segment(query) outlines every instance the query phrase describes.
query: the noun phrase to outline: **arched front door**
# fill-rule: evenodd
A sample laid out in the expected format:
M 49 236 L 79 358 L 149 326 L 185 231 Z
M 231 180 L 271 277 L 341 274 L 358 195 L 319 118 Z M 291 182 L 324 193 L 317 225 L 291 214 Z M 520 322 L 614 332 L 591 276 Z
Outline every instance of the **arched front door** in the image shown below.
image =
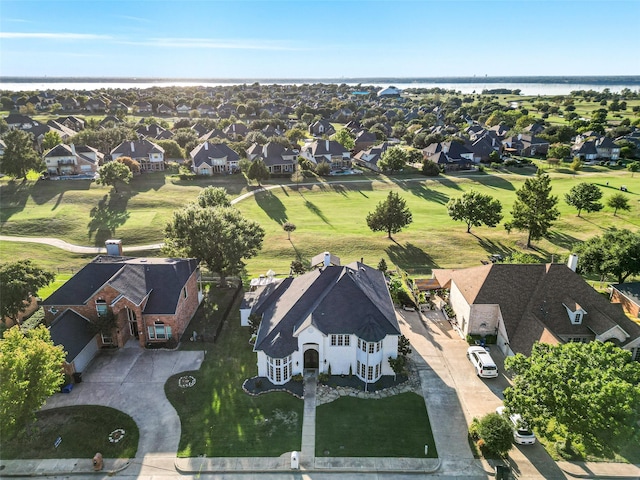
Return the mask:
M 307 349 L 304 354 L 304 369 L 318 369 L 319 365 L 319 354 L 317 350 L 313 349 Z

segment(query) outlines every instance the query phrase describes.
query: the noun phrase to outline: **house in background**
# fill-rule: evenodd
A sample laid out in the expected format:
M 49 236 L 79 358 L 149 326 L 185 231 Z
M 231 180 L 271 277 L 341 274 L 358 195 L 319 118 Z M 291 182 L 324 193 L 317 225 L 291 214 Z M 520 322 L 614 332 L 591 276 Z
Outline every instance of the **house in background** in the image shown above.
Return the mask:
M 302 150 L 300 154 L 303 157 L 316 164 L 326 162 L 330 164 L 331 169 L 347 168 L 351 167 L 351 152 L 335 140 L 317 140 L 307 145 Z
M 367 150 L 359 151 L 354 157 L 354 163 L 358 165 L 372 170 L 378 172 L 380 171 L 380 167 L 378 165 L 383 153 L 389 148 L 389 144 L 386 141 L 381 144 L 373 147 Z
M 67 175 L 90 174 L 95 174 L 98 167 L 102 162 L 104 155 L 92 147 L 84 146 L 77 147 L 73 144 L 69 145 L 63 144 L 59 144 L 44 154 L 44 159 L 47 171 L 51 175 Z
M 292 150 L 286 148 L 279 143 L 269 142 L 263 146 L 255 143 L 247 150 L 247 158 L 252 161 L 258 159 L 262 159 L 267 167 L 270 174 L 276 175 L 285 174 L 290 175 L 297 169 L 297 153 Z
M 621 304 L 624 310 L 632 316 L 640 319 L 640 282 L 631 282 L 627 283 L 615 284 L 611 285 L 611 300 L 612 302 Z
M 229 173 L 239 170 L 239 155 L 226 144 L 214 144 L 206 141 L 193 149 L 190 153 L 190 157 L 192 161 L 192 171 L 198 175 L 213 175 L 217 173 Z
M 432 143 L 422 150 L 423 157 L 437 164 L 447 170 L 456 170 L 469 168 L 474 162 L 474 153 L 462 143 L 455 141 L 448 141 L 446 142 Z
M 328 136 L 332 135 L 336 133 L 336 131 L 332 124 L 327 120 L 321 119 L 309 125 L 309 133 L 316 137 L 320 137 L 325 135 Z
M 369 383 L 377 381 L 381 376 L 393 374 L 387 358 L 396 358 L 400 331 L 395 311 L 384 276 L 381 272 L 360 262 L 340 267 L 338 258 L 326 252 L 312 259 L 312 264 L 319 263 L 323 266 L 300 276 L 276 280 L 267 278 L 246 295 L 240 318 L 248 318 L 250 314 L 258 316 L 260 320 L 254 350 L 257 354 L 258 376 L 265 377 L 275 384 L 285 384 L 295 375 L 309 369 L 336 374 L 354 374 L 361 380 Z
M 122 156 L 128 156 L 139 163 L 141 171 L 162 171 L 165 169 L 164 160 L 164 149 L 158 145 L 146 139 L 141 139 L 134 141 L 127 141 L 123 142 L 111 151 L 112 161 Z
M 99 324 L 112 322 L 112 326 L 98 335 L 96 348 L 106 346 L 122 347 L 132 338 L 142 346 L 179 340 L 203 298 L 199 283 L 200 272 L 197 259 L 165 258 L 137 258 L 118 255 L 122 249 L 120 241 L 107 241 L 107 251 L 115 254 L 97 256 L 43 302 L 46 324 L 57 330 L 64 329 L 57 338 L 72 338 L 75 350 L 83 351 L 75 342 L 80 338 L 88 339 L 79 317 L 86 321 Z
M 504 152 L 522 156 L 537 156 L 546 155 L 550 145 L 548 141 L 538 138 L 533 135 L 518 134 L 517 136 L 513 136 L 506 138 L 502 141 Z
M 535 342 L 558 344 L 569 342 L 609 341 L 620 347 L 631 351 L 635 360 L 640 360 L 640 326 L 627 317 L 619 304 L 611 303 L 597 292 L 576 273 L 577 256 L 571 254 L 568 264 L 507 264 L 497 263 L 457 270 L 434 269 L 434 277 L 442 287 L 450 289 L 449 300 L 455 313 L 461 335 L 497 335 L 497 347 L 506 355 L 518 353 L 529 355 Z

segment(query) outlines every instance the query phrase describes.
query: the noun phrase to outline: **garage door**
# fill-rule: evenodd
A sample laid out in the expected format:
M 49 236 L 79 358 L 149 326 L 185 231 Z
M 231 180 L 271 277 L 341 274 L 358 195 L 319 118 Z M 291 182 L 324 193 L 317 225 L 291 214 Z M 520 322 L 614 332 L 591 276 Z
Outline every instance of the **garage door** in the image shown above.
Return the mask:
M 81 351 L 75 358 L 73 361 L 75 368 L 76 372 L 83 372 L 90 362 L 94 357 L 98 350 L 97 334 Z

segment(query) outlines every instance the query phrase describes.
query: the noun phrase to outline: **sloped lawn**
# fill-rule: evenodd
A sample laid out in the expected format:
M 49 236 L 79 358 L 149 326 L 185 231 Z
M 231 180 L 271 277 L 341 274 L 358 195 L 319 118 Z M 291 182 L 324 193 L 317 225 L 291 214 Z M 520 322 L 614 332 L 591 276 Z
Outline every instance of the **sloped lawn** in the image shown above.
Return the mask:
M 137 451 L 139 435 L 137 426 L 132 418 L 119 410 L 102 406 L 84 406 L 65 407 L 37 412 L 37 421 L 31 433 L 25 438 L 3 438 L 0 457 L 4 459 L 91 458 L 99 451 L 105 458 L 134 458 Z M 109 435 L 117 429 L 122 429 L 125 435 L 113 434 L 110 442 Z M 55 444 L 59 436 L 62 440 L 56 448 Z
M 206 351 L 205 359 L 199 371 L 188 372 L 196 378 L 195 386 L 188 388 L 179 388 L 178 380 L 184 373 L 171 377 L 165 386 L 165 392 L 181 419 L 182 433 L 177 456 L 184 457 L 203 455 L 212 457 L 279 456 L 287 451 L 300 450 L 304 402 L 286 393 L 277 392 L 251 397 L 242 390 L 243 380 L 257 375 L 256 356 L 248 342 L 250 336 L 248 327 L 240 327 L 239 309 L 240 297 L 234 304 L 230 314 L 215 344 L 207 334 L 204 342 L 191 342 L 186 348 L 193 349 L 199 347 Z M 224 301 L 229 302 L 229 294 L 223 289 L 211 289 L 209 304 L 204 304 L 191 322 L 198 327 L 190 327 L 198 332 L 207 331 L 206 323 L 219 321 L 215 317 L 225 310 Z
M 437 458 L 437 453 L 424 400 L 421 396 L 414 393 L 406 393 L 382 399 L 360 399 L 353 397 L 343 397 L 333 402 L 318 406 L 316 412 L 316 456 L 341 457 L 396 457 L 425 458 L 423 446 L 428 445 L 428 458 Z

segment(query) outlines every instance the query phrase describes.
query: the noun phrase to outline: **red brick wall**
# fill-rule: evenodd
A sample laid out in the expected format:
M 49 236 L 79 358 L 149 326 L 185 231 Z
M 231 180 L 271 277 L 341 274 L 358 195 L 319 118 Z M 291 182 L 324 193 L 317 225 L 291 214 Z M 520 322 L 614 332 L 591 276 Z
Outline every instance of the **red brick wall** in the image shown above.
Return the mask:
M 113 341 L 116 346 L 123 347 L 131 337 L 126 308 L 128 308 L 134 312 L 138 324 L 139 340 L 140 345 L 144 346 L 148 341 L 154 341 L 147 339 L 147 326 L 159 321 L 172 328 L 172 337 L 179 341 L 183 332 L 199 306 L 198 297 L 198 285 L 197 280 L 198 272 L 196 269 L 189 278 L 186 284 L 187 298 L 183 298 L 182 291 L 175 314 L 161 315 L 143 315 L 142 311 L 146 304 L 146 298 L 139 307 L 134 304 L 125 297 L 119 299 L 115 306 L 110 305 L 121 293 L 107 285 L 88 300 L 85 305 L 55 305 L 56 315 L 50 312 L 51 306 L 45 306 L 45 321 L 48 326 L 68 308 L 91 320 L 96 320 L 98 316 L 96 305 L 98 299 L 104 300 L 117 319 L 117 327 L 113 335 Z M 99 347 L 103 346 L 99 338 Z
M 636 317 L 640 317 L 640 306 L 626 298 L 625 296 L 621 295 L 619 291 L 614 289 L 610 300 L 614 303 L 620 303 L 625 311 Z

